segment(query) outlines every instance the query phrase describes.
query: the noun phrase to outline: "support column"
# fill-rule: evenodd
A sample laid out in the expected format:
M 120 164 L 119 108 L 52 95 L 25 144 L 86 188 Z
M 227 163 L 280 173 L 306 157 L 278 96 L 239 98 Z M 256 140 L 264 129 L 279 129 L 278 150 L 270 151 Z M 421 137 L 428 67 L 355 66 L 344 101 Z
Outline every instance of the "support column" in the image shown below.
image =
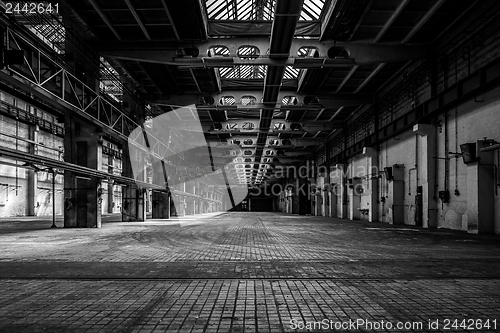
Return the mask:
M 337 218 L 338 216 L 338 199 L 337 195 L 339 194 L 339 187 L 338 183 L 339 183 L 338 171 L 335 166 L 331 167 L 330 166 L 329 179 L 329 189 L 330 193 L 329 197 L 330 203 L 330 217 L 332 217 Z
M 404 187 L 404 165 L 400 164 L 396 164 L 391 168 L 392 172 L 392 181 L 389 182 L 389 199 L 392 204 L 392 211 L 391 224 L 398 225 L 404 225 L 404 198 L 405 194 Z
M 108 180 L 107 185 L 107 213 L 113 213 L 113 209 L 115 204 L 114 201 L 114 183 L 112 180 Z M 108 155 L 108 173 L 113 174 L 114 170 L 112 169 L 114 169 L 113 164 L 114 166 L 114 158 L 112 155 Z
M 123 189 L 122 198 L 122 221 L 145 221 L 147 204 L 146 195 L 146 189 L 138 188 L 135 184 L 131 184 Z M 136 152 L 136 156 L 131 157 L 126 143 L 123 150 L 123 175 L 127 177 L 133 178 L 144 182 L 148 182 L 147 175 L 147 164 L 151 162 L 154 163 L 157 161 L 151 161 L 150 157 L 144 152 Z M 123 103 L 125 110 L 134 121 L 141 126 L 145 121 L 145 110 L 144 105 L 130 94 L 123 94 Z M 133 80 L 126 76 L 121 76 L 121 80 L 128 91 L 132 91 L 136 90 L 136 84 Z M 137 170 L 138 175 L 134 175 L 130 159 L 134 159 L 133 163 L 142 169 L 142 173 Z M 146 134 L 143 130 L 144 140 L 147 141 Z
M 317 210 L 316 211 L 316 215 L 321 216 L 325 216 L 325 212 L 324 208 L 326 204 L 325 205 L 324 190 L 324 177 L 318 177 L 317 180 L 317 194 L 316 199 L 317 203 L 316 206 Z
M 331 160 L 331 147 L 328 141 L 325 145 L 326 155 L 326 162 L 325 164 L 326 168 L 325 181 L 324 198 L 324 202 L 325 212 L 324 216 L 332 217 L 331 200 L 331 165 L 330 166 Z
M 462 218 L 463 222 L 467 227 L 469 233 L 495 233 L 495 206 L 494 201 L 497 181 L 494 160 L 494 151 L 481 152 L 480 149 L 489 146 L 489 142 L 481 140 L 476 142 L 476 161 L 467 164 L 467 209 Z
M 298 180 L 297 178 L 298 186 L 298 190 L 297 188 L 298 196 L 298 204 L 299 208 L 298 213 L 300 215 L 306 215 L 307 209 L 308 200 L 307 200 L 309 192 L 309 190 L 307 182 L 307 178 L 305 178 L 301 175 L 300 174 Z
M 152 193 L 153 201 L 152 218 L 155 219 L 169 219 L 170 217 L 170 196 L 169 194 L 165 192 L 153 191 Z
M 145 199 L 145 190 L 139 188 L 134 184 L 129 184 L 122 189 L 122 221 L 126 222 L 133 221 L 145 221 L 146 214 Z M 122 172 L 125 177 L 133 178 L 137 180 L 145 181 L 146 174 L 145 170 L 139 175 L 134 175 L 131 163 L 131 158 L 143 159 L 143 156 L 130 156 L 128 146 L 125 145 L 123 151 L 123 170 Z M 146 168 L 145 163 L 139 163 Z M 140 179 L 137 177 L 143 177 Z
M 27 186 L 28 190 L 27 211 L 27 216 L 36 216 L 37 210 L 38 184 L 38 180 L 37 171 L 30 169 L 28 169 L 27 174 Z M 39 130 L 38 125 L 32 125 L 29 127 L 30 135 L 30 140 L 34 141 L 35 143 L 38 142 L 38 134 Z M 38 153 L 37 145 L 32 143 L 31 142 L 29 150 L 32 155 L 37 155 Z
M 426 228 L 437 228 L 437 202 L 436 183 L 436 150 L 436 130 L 434 126 L 429 124 L 418 124 L 413 127 L 413 132 L 420 135 L 418 156 L 419 164 L 418 177 L 420 182 L 417 186 L 422 186 L 422 193 L 420 193 L 422 204 L 422 226 Z
M 330 215 L 328 216 L 332 217 L 337 218 L 338 214 L 337 209 L 337 204 L 338 200 L 337 195 L 337 185 L 333 186 L 330 186 L 329 201 L 329 205 Z
M 378 221 L 379 204 L 378 177 L 378 154 L 377 150 L 371 147 L 365 147 L 363 150 L 363 154 L 367 160 L 367 168 L 365 178 L 366 176 L 366 189 L 362 195 L 367 197 L 363 199 L 368 206 L 368 221 L 373 222 Z
M 361 216 L 360 216 L 361 198 L 359 191 L 361 184 L 361 180 L 358 178 L 350 178 L 348 187 L 349 209 L 349 220 L 359 220 Z
M 337 189 L 338 193 L 337 198 L 338 198 L 337 203 L 337 215 L 339 218 L 346 219 L 348 215 L 348 206 L 349 200 L 348 202 L 347 184 L 347 180 L 345 176 L 345 169 L 344 165 L 338 165 L 337 169 L 338 177 L 338 184 Z
M 164 186 L 166 190 L 161 192 L 153 190 L 152 193 L 152 218 L 157 219 L 170 219 L 171 213 L 171 195 L 169 186 L 168 182 L 167 171 L 167 167 L 164 161 L 157 161 L 152 164 L 151 174 L 152 176 L 152 183 L 157 185 Z
M 64 227 L 101 227 L 101 207 L 102 197 L 101 180 L 97 178 L 65 171 L 64 183 L 65 193 Z M 68 111 L 65 117 L 65 152 L 64 157 L 65 161 L 71 163 L 97 170 L 100 170 L 102 163 L 102 140 L 99 135 L 98 130 L 93 125 L 81 120 L 77 119 Z

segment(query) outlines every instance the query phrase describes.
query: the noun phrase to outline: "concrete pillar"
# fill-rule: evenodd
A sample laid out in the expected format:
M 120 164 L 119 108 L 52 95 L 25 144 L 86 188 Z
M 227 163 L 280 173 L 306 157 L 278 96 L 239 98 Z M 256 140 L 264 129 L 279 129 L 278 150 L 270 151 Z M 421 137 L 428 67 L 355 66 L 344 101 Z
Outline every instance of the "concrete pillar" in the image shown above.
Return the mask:
M 142 188 L 138 188 L 135 184 L 131 184 L 123 188 L 122 197 L 122 221 L 145 221 L 146 217 L 147 207 L 146 190 Z M 123 151 L 123 167 L 122 174 L 127 177 L 133 178 L 147 183 L 147 175 L 148 163 L 151 161 L 146 152 L 136 153 L 136 156 L 131 156 L 125 143 Z M 144 124 L 145 118 L 145 108 L 130 94 L 127 93 L 123 95 L 123 105 L 127 114 L 139 125 Z M 136 91 L 136 86 L 135 81 L 126 76 L 121 76 L 121 80 L 128 91 Z M 138 175 L 134 175 L 131 163 L 132 159 L 136 166 L 140 167 L 142 171 Z M 158 162 L 153 159 L 152 163 L 149 167 Z
M 367 181 L 369 185 L 369 206 L 370 206 L 368 214 L 368 221 L 371 222 L 377 222 L 379 218 L 379 199 L 380 195 L 378 187 L 379 183 L 378 178 L 379 177 L 372 174 L 373 175 L 367 176 L 369 177 Z
M 152 219 L 170 219 L 170 206 L 171 202 L 169 194 L 165 192 L 153 191 L 152 194 L 153 201 L 152 204 Z
M 349 208 L 349 216 L 348 214 L 350 220 L 359 220 L 361 217 L 359 210 L 361 206 L 361 196 L 359 191 L 361 184 L 361 179 L 357 178 L 351 178 L 349 180 L 347 194 L 348 192 Z
M 145 221 L 146 215 L 145 194 L 145 190 L 137 187 L 135 184 L 128 184 L 127 186 L 122 188 L 122 221 L 128 222 L 131 221 Z M 131 163 L 131 159 L 141 159 L 145 156 L 130 156 L 128 146 L 125 145 L 123 151 L 123 167 L 122 172 L 123 176 L 136 179 L 144 182 L 146 180 L 145 163 L 137 163 L 144 166 L 144 172 L 134 175 Z
M 334 186 L 330 185 L 329 200 L 329 216 L 332 217 L 336 218 L 338 216 L 337 207 L 338 198 L 337 197 L 337 185 Z
M 186 198 L 183 196 L 181 196 L 179 201 L 180 203 L 180 207 L 178 208 L 178 212 L 179 216 L 184 216 L 186 215 L 186 211 L 187 205 Z
M 344 165 L 337 165 L 335 172 L 335 179 L 337 183 L 336 191 L 337 193 L 337 217 L 344 219 L 348 217 L 348 202 L 349 204 L 347 189 L 347 180 L 344 174 L 345 174 Z
M 323 177 L 318 177 L 317 180 L 317 194 L 316 199 L 317 203 L 316 208 L 316 215 L 319 216 L 325 216 L 325 212 L 324 207 L 325 207 L 324 192 L 324 182 L 325 178 Z
M 113 213 L 113 211 L 114 205 L 117 203 L 114 203 L 114 185 L 113 181 L 108 181 L 107 186 L 107 213 Z
M 298 214 L 301 215 L 306 215 L 307 209 L 306 205 L 308 204 L 308 200 L 307 200 L 309 193 L 309 187 L 307 181 L 307 179 L 301 176 L 296 180 L 299 185 L 297 189 L 298 195 L 298 207 L 299 205 Z
M 153 190 L 151 193 L 151 204 L 152 218 L 159 219 L 169 219 L 171 215 L 171 201 L 169 189 L 167 187 L 167 175 L 166 166 L 163 161 L 155 161 L 151 166 L 152 183 L 161 186 L 165 186 L 165 191 L 159 191 Z
M 28 169 L 27 174 L 27 190 L 28 194 L 27 207 L 27 216 L 36 216 L 37 209 L 38 185 L 38 180 L 37 171 L 30 169 Z M 38 125 L 30 125 L 29 130 L 30 140 L 33 140 L 35 143 L 38 142 L 38 134 L 39 130 Z M 30 144 L 29 150 L 31 154 L 36 155 L 38 154 L 38 148 L 36 144 Z
M 436 131 L 435 126 L 428 124 L 416 124 L 413 128 L 413 132 L 419 135 L 418 142 L 418 162 L 417 169 L 419 181 L 420 183 L 416 186 L 422 186 L 422 226 L 428 228 L 436 228 L 438 223 L 437 214 L 437 205 L 436 180 Z
M 404 198 L 405 194 L 404 187 L 404 165 L 399 164 L 395 164 L 392 168 L 392 175 L 393 179 L 389 183 L 389 201 L 393 203 L 392 209 L 391 224 L 400 225 L 404 225 L 404 211 L 405 213 Z
M 365 181 L 366 187 L 362 195 L 367 197 L 365 198 L 368 209 L 368 221 L 373 222 L 378 221 L 379 206 L 378 204 L 379 200 L 378 181 L 378 154 L 377 150 L 371 147 L 365 147 L 363 150 L 363 154 L 367 161 L 367 168 L 365 176 L 367 181 Z
M 323 213 L 322 211 L 323 216 L 330 217 L 331 210 L 330 209 L 330 194 L 329 187 L 325 190 L 324 188 L 323 193 Z
M 107 213 L 113 213 L 113 209 L 115 204 L 114 201 L 114 183 L 111 179 L 107 184 Z M 113 169 L 114 158 L 112 155 L 108 155 L 108 173 L 113 174 L 114 168 Z
M 102 197 L 101 180 L 97 178 L 65 171 L 64 178 L 65 205 L 64 214 L 64 227 L 101 227 L 101 207 Z M 65 136 L 64 145 L 65 150 L 64 157 L 65 161 L 71 163 L 97 170 L 100 170 L 102 163 L 102 140 L 95 126 L 83 120 L 78 119 L 68 112 L 65 117 L 65 128 L 66 132 Z
M 494 151 L 481 152 L 480 149 L 490 145 L 485 141 L 481 140 L 476 142 L 476 152 L 477 160 L 467 164 L 467 209 L 462 218 L 462 223 L 465 224 L 469 233 L 495 233 L 495 225 L 494 221 L 495 215 L 495 195 L 497 179 L 495 179 L 496 173 L 494 161 Z

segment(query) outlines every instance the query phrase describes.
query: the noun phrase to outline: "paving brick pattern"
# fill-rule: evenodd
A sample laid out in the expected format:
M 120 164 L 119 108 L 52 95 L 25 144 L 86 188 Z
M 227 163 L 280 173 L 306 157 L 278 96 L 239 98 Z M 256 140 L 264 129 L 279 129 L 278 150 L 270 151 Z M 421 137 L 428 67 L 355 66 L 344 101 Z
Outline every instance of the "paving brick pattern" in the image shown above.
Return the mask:
M 425 325 L 422 329 L 403 330 L 417 332 L 437 331 L 463 332 L 488 330 L 443 330 L 444 319 L 500 320 L 500 282 L 496 280 L 424 280 L 412 281 L 390 280 L 358 280 L 354 281 L 314 280 L 200 280 L 178 281 L 58 281 L 8 280 L 0 282 L 3 291 L 0 300 L 0 331 L 5 332 L 218 332 L 305 332 L 309 330 L 292 328 L 301 324 L 319 322 L 325 319 L 337 323 L 346 323 L 350 320 L 364 319 L 374 322 L 387 321 L 396 326 L 398 322 Z M 438 330 L 427 329 L 428 322 L 437 319 L 443 321 Z M 402 330 L 375 330 L 397 332 Z M 326 329 L 316 331 L 332 331 Z
M 101 229 L 46 229 L 47 221 L 0 221 L 0 332 L 331 332 L 500 332 L 500 237 L 488 237 L 443 230 L 429 230 L 326 218 L 264 213 L 227 213 L 175 221 L 154 221 L 143 223 L 119 223 L 109 217 Z

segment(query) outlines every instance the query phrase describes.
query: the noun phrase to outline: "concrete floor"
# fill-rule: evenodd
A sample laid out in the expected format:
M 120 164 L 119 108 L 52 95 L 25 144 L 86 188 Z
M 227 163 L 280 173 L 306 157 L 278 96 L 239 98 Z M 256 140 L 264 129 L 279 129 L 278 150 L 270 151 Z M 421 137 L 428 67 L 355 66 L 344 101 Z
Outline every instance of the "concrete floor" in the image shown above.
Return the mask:
M 102 229 L 49 229 L 52 220 L 35 218 L 0 219 L 0 332 L 304 332 L 308 331 L 383 332 L 500 332 L 500 237 L 472 235 L 448 230 L 431 230 L 329 218 L 268 213 L 234 213 L 230 212 L 169 220 L 127 223 L 118 222 L 119 216 L 105 216 Z

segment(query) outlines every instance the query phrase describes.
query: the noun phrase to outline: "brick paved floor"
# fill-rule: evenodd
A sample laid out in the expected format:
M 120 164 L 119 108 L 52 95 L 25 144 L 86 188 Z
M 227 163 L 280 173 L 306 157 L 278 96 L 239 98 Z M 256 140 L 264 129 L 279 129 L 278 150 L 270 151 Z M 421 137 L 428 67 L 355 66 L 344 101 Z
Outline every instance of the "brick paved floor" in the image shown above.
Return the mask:
M 396 227 L 384 224 L 272 213 L 226 213 L 182 218 L 172 221 L 150 220 L 144 223 L 122 223 L 114 216 L 105 217 L 102 229 L 49 229 L 51 221 L 30 218 L 0 220 L 0 332 L 320 332 L 500 332 L 500 237 L 471 235 L 447 230 L 428 230 L 411 227 Z

